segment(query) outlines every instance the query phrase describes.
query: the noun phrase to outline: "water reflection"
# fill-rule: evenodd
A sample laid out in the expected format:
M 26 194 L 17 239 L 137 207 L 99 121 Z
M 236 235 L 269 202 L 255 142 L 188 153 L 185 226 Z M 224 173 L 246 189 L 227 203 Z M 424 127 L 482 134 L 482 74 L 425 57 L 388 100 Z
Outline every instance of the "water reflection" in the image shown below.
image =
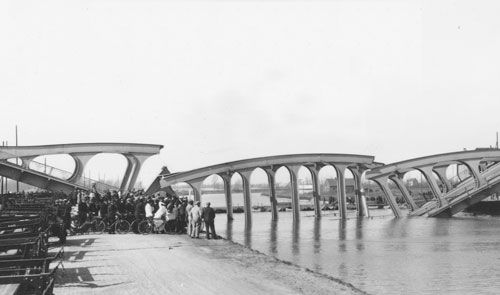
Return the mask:
M 314 243 L 313 250 L 314 248 L 314 253 L 317 254 L 320 252 L 321 248 L 321 220 L 319 219 L 314 219 L 313 236 Z
M 226 238 L 230 240 L 232 240 L 233 228 L 233 220 L 228 220 L 226 224 Z
M 245 222 L 244 233 L 244 245 L 250 248 L 252 247 L 252 223 L 250 222 Z
M 292 225 L 292 254 L 294 255 L 298 255 L 300 252 L 300 222 L 296 222 L 294 221 Z
M 338 219 L 338 237 L 339 243 L 338 247 L 341 252 L 345 252 L 347 247 L 346 244 L 345 240 L 346 238 L 346 232 L 347 220 Z
M 327 214 L 318 220 L 303 213 L 299 224 L 294 225 L 292 215 L 287 212 L 281 213 L 279 221 L 271 221 L 270 213 L 255 213 L 252 227 L 245 226 L 243 214 L 236 214 L 234 223 L 223 224 L 224 219 L 216 220 L 222 228 L 226 227 L 226 236 L 237 242 L 284 260 L 313 269 L 348 282 L 372 294 L 433 294 L 452 293 L 471 294 L 486 293 L 495 294 L 500 285 L 497 274 L 500 273 L 500 267 L 497 262 L 500 261 L 500 218 L 491 218 L 487 219 L 471 218 L 436 219 L 426 218 L 404 218 L 396 219 L 389 215 L 381 217 L 374 214 L 389 213 L 375 210 L 372 214 L 373 218 L 357 218 L 342 220 L 335 216 Z
M 274 254 L 277 253 L 277 241 L 278 233 L 277 235 L 278 229 L 278 221 L 274 220 L 271 220 L 270 229 L 270 236 L 269 251 Z
M 365 219 L 362 217 L 356 219 L 355 237 L 356 239 L 356 248 L 359 252 L 360 251 L 364 250 L 364 243 L 362 242 L 363 236 L 363 224 Z

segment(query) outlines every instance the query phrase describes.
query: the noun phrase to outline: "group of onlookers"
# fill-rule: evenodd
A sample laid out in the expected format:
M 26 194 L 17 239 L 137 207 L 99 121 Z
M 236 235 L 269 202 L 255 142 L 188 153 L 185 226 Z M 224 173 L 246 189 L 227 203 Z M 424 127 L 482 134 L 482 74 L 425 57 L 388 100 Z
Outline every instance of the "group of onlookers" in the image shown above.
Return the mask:
M 102 195 L 96 192 L 90 192 L 78 191 L 75 200 L 78 210 L 77 216 L 79 224 L 83 224 L 90 219 L 97 216 L 105 220 L 108 224 L 112 224 L 118 217 L 125 219 L 131 223 L 135 220 L 151 220 L 155 225 L 155 232 L 178 233 L 187 233 L 194 238 L 199 238 L 203 223 L 206 228 L 207 238 L 217 238 L 214 225 L 215 213 L 214 209 L 210 207 L 210 203 L 206 203 L 206 207 L 202 208 L 199 201 L 195 203 L 187 198 L 180 198 L 176 196 L 151 196 L 145 195 L 143 191 L 135 191 L 122 194 L 115 191 L 107 192 Z M 137 232 L 137 223 L 132 223 L 135 225 L 134 232 Z M 113 233 L 113 228 L 110 226 L 110 233 Z

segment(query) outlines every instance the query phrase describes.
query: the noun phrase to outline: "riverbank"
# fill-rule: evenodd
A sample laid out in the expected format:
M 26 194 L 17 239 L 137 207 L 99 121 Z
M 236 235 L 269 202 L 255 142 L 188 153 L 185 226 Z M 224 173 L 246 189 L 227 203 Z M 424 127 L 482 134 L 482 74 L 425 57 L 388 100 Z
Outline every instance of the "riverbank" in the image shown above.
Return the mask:
M 227 240 L 218 240 L 192 239 L 184 235 L 104 235 L 85 235 L 69 237 L 65 249 L 64 269 L 58 273 L 54 294 L 137 294 L 144 291 L 150 294 L 365 294 L 349 284 L 328 276 L 317 273 L 276 259 Z

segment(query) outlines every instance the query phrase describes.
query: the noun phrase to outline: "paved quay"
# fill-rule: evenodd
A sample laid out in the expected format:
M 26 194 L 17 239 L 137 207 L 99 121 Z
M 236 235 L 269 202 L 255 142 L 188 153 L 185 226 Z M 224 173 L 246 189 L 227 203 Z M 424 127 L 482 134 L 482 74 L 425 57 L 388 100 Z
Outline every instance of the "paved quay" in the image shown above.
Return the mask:
M 64 269 L 58 272 L 54 294 L 139 294 L 143 292 L 150 294 L 365 294 L 349 285 L 329 277 L 281 261 L 227 240 L 218 240 L 192 239 L 185 235 L 113 235 L 104 234 L 100 235 L 80 235 L 69 237 L 65 249 Z

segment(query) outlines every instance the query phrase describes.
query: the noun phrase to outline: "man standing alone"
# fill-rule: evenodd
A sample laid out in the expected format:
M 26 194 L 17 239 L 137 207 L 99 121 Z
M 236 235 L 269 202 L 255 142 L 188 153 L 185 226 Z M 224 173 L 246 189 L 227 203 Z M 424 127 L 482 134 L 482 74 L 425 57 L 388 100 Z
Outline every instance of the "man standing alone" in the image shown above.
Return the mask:
M 215 217 L 215 213 L 214 209 L 210 207 L 210 202 L 207 202 L 205 207 L 203 211 L 203 218 L 205 223 L 206 233 L 206 238 L 210 240 L 210 233 L 212 236 L 212 238 L 216 239 L 217 237 L 215 230 L 214 221 Z

